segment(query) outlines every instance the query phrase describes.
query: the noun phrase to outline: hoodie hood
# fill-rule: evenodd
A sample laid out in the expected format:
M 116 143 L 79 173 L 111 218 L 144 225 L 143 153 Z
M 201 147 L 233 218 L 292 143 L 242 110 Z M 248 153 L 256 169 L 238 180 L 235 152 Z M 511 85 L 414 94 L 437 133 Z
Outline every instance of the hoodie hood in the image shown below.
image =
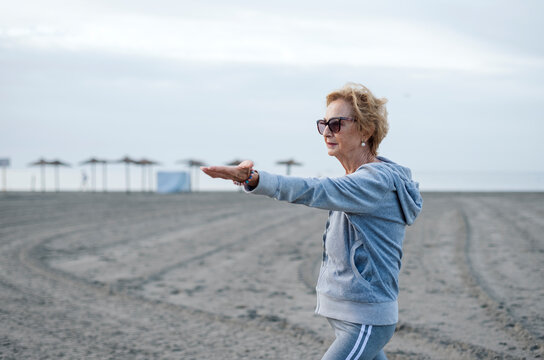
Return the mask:
M 419 189 L 419 183 L 413 180 L 410 169 L 397 164 L 386 158 L 378 156 L 378 159 L 381 160 L 383 165 L 387 168 L 393 182 L 397 195 L 400 204 L 404 215 L 405 221 L 407 225 L 412 225 L 422 208 L 423 201 Z

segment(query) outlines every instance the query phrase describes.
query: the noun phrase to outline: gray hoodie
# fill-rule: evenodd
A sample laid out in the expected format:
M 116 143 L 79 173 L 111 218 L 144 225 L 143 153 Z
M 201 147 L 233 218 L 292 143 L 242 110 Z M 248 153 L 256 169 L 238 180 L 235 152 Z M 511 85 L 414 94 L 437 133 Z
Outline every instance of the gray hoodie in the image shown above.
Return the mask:
M 275 175 L 259 170 L 259 184 L 255 189 L 247 189 L 251 193 L 264 195 L 280 200 L 329 210 L 329 216 L 323 237 L 324 251 L 320 273 L 316 288 L 317 294 L 316 313 L 328 317 L 368 325 L 389 325 L 398 322 L 398 277 L 401 265 L 402 247 L 406 225 L 411 225 L 421 210 L 422 202 L 417 183 L 411 179 L 410 170 L 382 157 L 377 157 L 382 162 L 363 165 L 351 174 L 335 178 L 303 178 Z

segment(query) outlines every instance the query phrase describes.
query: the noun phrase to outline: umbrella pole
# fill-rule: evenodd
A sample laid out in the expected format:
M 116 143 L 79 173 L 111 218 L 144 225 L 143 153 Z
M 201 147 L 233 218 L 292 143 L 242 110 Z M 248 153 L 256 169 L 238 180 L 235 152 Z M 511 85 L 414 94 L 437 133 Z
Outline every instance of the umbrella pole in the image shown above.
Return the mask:
M 103 192 L 107 192 L 107 165 L 104 161 L 103 166 Z
M 129 176 L 130 178 L 129 169 L 129 164 L 127 161 L 126 166 L 126 192 L 127 194 L 130 193 L 130 183 Z
M 59 192 L 59 167 L 57 164 L 55 167 L 55 180 L 56 192 Z
M 142 180 L 142 192 L 145 192 L 145 182 L 146 178 L 145 175 L 145 165 L 140 165 L 142 166 L 141 170 Z
M 194 192 L 195 190 L 195 183 L 193 171 L 193 168 L 190 164 L 189 166 L 189 172 L 190 188 L 190 192 Z
M 192 192 L 197 192 L 198 190 L 198 182 L 197 175 L 195 171 L 195 167 L 193 166 L 191 166 L 191 176 L 193 181 L 192 182 Z
M 199 172 L 198 167 L 195 166 L 194 168 L 195 172 L 195 179 L 196 191 L 198 192 L 200 190 L 199 185 Z
M 43 164 L 39 166 L 41 166 L 41 184 L 42 192 L 45 192 L 45 168 Z
M 7 181 L 6 166 L 1 167 L 3 168 L 3 192 L 6 192 L 7 186 Z
M 94 163 L 91 164 L 92 168 L 91 167 L 92 175 L 92 191 L 95 192 L 96 192 L 96 164 Z
M 153 182 L 152 171 L 152 167 L 153 166 L 149 165 L 148 175 L 149 179 L 149 192 L 152 192 Z

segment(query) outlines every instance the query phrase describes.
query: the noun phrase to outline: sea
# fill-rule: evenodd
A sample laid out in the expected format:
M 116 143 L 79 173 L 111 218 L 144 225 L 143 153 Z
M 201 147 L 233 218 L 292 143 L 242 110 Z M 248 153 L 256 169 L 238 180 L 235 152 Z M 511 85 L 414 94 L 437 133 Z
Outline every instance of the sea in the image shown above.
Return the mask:
M 420 190 L 432 192 L 544 192 L 544 172 L 485 171 L 423 171 L 413 170 L 413 178 L 420 183 Z M 61 169 L 58 174 L 58 179 L 52 169 L 47 169 L 45 180 L 45 191 L 50 192 L 56 191 L 57 187 L 61 191 L 103 191 L 105 184 L 108 191 L 126 191 L 127 187 L 126 174 L 122 169 L 113 169 L 107 173 L 107 179 L 103 179 L 102 173 L 97 173 L 93 182 L 92 174 L 88 173 L 86 184 L 82 183 L 81 171 L 74 169 Z M 4 176 L 0 177 L 0 191 L 41 191 L 42 187 L 41 172 L 37 169 L 14 169 L 8 168 L 4 181 Z M 237 191 L 237 187 L 233 186 L 230 182 L 210 178 L 202 174 L 192 173 L 194 189 L 200 191 Z M 130 191 L 154 191 L 156 178 L 144 176 L 136 169 L 131 172 L 128 184 Z M 300 176 L 315 176 L 307 173 Z

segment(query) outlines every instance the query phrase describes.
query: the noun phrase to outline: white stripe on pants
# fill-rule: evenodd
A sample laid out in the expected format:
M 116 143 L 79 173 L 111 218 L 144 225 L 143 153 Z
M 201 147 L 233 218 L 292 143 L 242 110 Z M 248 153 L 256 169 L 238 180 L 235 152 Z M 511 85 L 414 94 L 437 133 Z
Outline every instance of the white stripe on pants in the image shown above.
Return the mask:
M 356 351 L 363 336 L 367 327 L 367 325 L 362 325 L 360 331 L 359 336 L 355 345 L 350 353 L 346 359 L 347 360 L 352 360 L 352 356 Z M 358 359 L 364 350 L 370 336 L 372 328 L 372 325 L 368 325 L 368 330 L 365 337 L 363 344 L 360 350 L 355 359 Z
M 382 360 L 387 359 L 383 350 L 383 348 L 391 338 L 394 332 L 396 324 L 382 326 L 372 325 L 363 325 L 335 319 L 327 318 L 335 332 L 336 338 L 321 360 Z

